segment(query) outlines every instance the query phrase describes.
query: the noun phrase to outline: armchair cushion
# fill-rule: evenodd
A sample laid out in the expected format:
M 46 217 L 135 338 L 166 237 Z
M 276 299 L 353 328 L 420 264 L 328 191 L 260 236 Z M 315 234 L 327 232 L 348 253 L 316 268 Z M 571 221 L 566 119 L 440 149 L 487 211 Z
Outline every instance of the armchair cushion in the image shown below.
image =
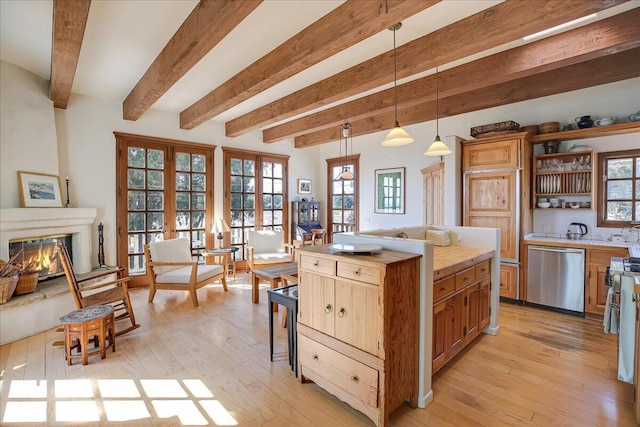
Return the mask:
M 192 262 L 190 246 L 188 238 L 178 238 L 169 240 L 149 243 L 149 247 L 153 261 L 158 262 Z M 157 275 L 162 275 L 173 270 L 184 268 L 180 266 L 154 266 L 153 269 Z
M 285 244 L 284 231 L 280 230 L 261 230 L 257 231 L 248 231 L 248 244 L 253 247 L 254 254 L 284 252 L 285 250 Z
M 182 284 L 189 285 L 192 272 L 192 267 L 188 266 L 182 267 L 178 267 L 162 274 L 156 275 L 156 283 L 163 283 Z M 221 265 L 197 265 L 197 271 L 196 282 L 201 282 L 205 280 L 224 273 L 224 267 Z M 167 268 L 165 267 L 157 267 L 154 268 Z
M 253 259 L 253 265 L 261 265 L 277 263 L 285 263 L 294 261 L 291 254 L 284 252 L 268 252 L 264 253 L 255 253 Z

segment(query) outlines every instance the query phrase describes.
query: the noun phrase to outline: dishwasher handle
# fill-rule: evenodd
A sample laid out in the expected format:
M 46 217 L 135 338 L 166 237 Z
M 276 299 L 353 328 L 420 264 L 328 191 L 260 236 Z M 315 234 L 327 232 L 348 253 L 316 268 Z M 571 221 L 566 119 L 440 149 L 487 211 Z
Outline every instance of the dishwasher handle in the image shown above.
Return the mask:
M 583 254 L 584 249 L 562 248 L 541 247 L 539 246 L 529 246 L 528 249 L 530 250 L 546 252 L 567 253 Z

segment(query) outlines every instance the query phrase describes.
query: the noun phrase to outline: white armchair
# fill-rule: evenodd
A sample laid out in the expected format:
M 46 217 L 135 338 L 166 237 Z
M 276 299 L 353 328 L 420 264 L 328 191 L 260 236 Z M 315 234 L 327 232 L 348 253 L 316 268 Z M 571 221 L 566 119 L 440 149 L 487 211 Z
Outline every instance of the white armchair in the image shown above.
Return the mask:
M 260 230 L 258 231 L 248 231 L 247 238 L 247 260 L 249 264 L 249 269 L 277 266 L 294 262 L 294 256 L 293 247 L 285 242 L 284 231 L 280 230 Z
M 152 303 L 157 289 L 180 290 L 189 291 L 194 307 L 198 306 L 196 290 L 216 280 L 221 280 L 224 290 L 228 291 L 226 280 L 226 266 L 220 265 L 200 265 L 194 261 L 193 262 L 188 238 L 179 238 L 169 240 L 150 243 L 144 246 L 147 274 L 150 281 L 150 285 L 148 301 Z

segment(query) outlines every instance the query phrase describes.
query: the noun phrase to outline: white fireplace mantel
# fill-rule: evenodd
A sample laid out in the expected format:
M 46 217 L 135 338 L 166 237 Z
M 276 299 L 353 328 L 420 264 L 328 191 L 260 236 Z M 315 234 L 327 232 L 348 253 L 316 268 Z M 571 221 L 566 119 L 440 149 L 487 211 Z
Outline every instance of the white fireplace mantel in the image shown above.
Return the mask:
M 92 247 L 92 227 L 98 211 L 94 208 L 8 208 L 0 209 L 0 259 L 8 260 L 9 240 L 64 234 L 72 234 L 73 257 L 74 271 L 79 274 L 91 271 Z

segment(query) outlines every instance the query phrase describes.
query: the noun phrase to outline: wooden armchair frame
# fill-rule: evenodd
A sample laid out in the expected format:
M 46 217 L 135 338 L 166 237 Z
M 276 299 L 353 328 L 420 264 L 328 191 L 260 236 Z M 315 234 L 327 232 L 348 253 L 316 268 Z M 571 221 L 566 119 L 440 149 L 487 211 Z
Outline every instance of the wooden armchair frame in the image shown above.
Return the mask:
M 194 308 L 199 306 L 196 290 L 215 281 L 220 280 L 225 291 L 228 291 L 226 280 L 228 266 L 224 265 L 223 272 L 219 274 L 209 277 L 199 282 L 197 281 L 198 271 L 198 264 L 196 261 L 186 262 L 175 262 L 153 261 L 151 255 L 149 244 L 144 244 L 144 251 L 147 274 L 150 284 L 148 302 L 152 303 L 157 290 L 174 290 L 189 291 Z M 158 283 L 156 279 L 158 275 L 152 267 L 191 267 L 191 273 L 188 283 Z
M 73 269 L 71 260 L 68 252 L 64 244 L 61 241 L 58 245 L 59 257 L 70 287 L 71 293 L 78 309 L 96 305 L 111 305 L 116 309 L 115 320 L 130 319 L 132 325 L 125 329 L 116 332 L 116 336 L 118 336 L 138 328 L 140 325 L 136 324 L 135 317 L 129 296 L 127 282 L 132 279 L 130 277 L 122 278 L 115 280 L 93 284 L 85 285 L 82 284 L 96 279 L 78 280 Z

